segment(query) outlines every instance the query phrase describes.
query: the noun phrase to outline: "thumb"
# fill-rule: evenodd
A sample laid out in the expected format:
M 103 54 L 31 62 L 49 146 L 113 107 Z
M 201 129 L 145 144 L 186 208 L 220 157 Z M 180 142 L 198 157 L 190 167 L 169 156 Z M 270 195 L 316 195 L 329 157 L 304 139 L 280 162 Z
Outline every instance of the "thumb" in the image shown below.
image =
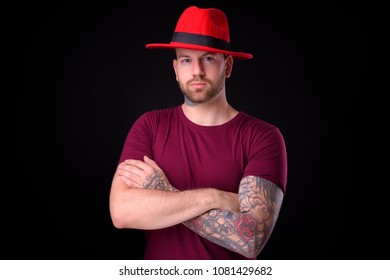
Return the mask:
M 160 169 L 156 162 L 145 155 L 144 158 L 144 162 L 148 164 L 154 168 Z

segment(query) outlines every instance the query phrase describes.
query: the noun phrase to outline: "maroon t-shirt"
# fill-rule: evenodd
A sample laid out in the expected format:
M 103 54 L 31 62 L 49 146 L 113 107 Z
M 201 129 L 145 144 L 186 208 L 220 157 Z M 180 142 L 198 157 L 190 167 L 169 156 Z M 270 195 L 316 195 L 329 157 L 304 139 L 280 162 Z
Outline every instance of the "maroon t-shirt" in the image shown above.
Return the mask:
M 278 128 L 264 121 L 240 112 L 231 120 L 221 125 L 211 126 L 198 125 L 190 121 L 184 114 L 181 106 L 148 112 L 139 117 L 128 133 L 119 162 L 129 159 L 138 159 L 142 161 L 144 154 L 153 159 L 162 169 L 174 187 L 180 190 L 203 187 L 211 187 L 232 192 L 237 192 L 241 179 L 246 176 L 251 175 L 262 177 L 275 183 L 285 192 L 287 176 L 287 158 L 284 140 Z M 146 244 L 145 259 L 246 259 L 245 257 L 217 245 L 201 237 L 183 225 L 179 225 L 157 230 L 146 231 Z

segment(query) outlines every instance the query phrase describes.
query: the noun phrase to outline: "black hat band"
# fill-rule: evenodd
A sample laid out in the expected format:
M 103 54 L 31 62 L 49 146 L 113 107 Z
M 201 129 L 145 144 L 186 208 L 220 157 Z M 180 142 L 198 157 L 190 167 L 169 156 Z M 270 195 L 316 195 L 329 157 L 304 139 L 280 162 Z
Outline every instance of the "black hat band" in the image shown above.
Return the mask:
M 172 37 L 171 42 L 178 42 L 183 43 L 200 45 L 209 47 L 217 49 L 229 51 L 230 49 L 230 44 L 227 42 L 223 40 L 213 37 L 205 35 L 196 34 L 183 32 L 175 32 Z

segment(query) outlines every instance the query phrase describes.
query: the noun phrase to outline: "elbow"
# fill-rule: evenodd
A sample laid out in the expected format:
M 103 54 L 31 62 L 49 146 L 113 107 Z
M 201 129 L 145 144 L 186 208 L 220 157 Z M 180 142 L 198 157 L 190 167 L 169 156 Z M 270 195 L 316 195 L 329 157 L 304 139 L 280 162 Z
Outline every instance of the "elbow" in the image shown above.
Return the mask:
M 250 259 L 254 259 L 257 258 L 257 257 L 259 254 L 260 253 L 252 250 L 251 250 L 244 256 Z
M 112 223 L 115 228 L 120 229 L 127 228 L 131 228 L 131 222 L 129 219 L 129 215 L 127 215 L 120 209 L 122 208 L 115 206 L 117 207 L 111 207 L 110 210 L 110 214 Z
M 247 246 L 245 246 L 246 250 L 244 250 L 243 255 L 247 258 L 248 258 L 252 259 L 257 258 L 265 244 L 266 240 L 264 238 L 256 236 L 254 236 L 254 237 L 247 241 Z
M 118 229 L 122 229 L 125 228 L 125 224 L 124 223 L 123 218 L 121 218 L 121 216 L 116 213 L 115 214 L 112 210 L 111 212 L 111 220 L 114 227 Z
M 137 213 L 138 213 L 132 205 L 130 200 L 121 198 L 119 193 L 115 195 L 111 195 L 109 203 L 109 211 L 111 220 L 114 227 L 118 229 L 130 228 L 134 228 L 137 223 Z
M 120 229 L 121 229 L 125 228 L 124 224 L 122 220 L 113 216 L 111 216 L 112 223 L 115 228 Z
M 258 258 L 256 257 L 260 254 L 261 248 L 261 247 L 256 246 L 258 245 L 252 246 L 248 245 L 247 247 L 247 251 L 246 249 L 243 255 L 247 258 L 252 259 Z

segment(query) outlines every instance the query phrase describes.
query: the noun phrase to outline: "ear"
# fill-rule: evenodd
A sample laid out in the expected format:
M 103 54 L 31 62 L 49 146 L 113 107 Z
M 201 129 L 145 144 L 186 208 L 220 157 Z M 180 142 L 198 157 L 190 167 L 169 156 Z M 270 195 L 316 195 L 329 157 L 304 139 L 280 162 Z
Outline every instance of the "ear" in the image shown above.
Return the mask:
M 175 73 L 176 81 L 178 81 L 177 72 L 177 59 L 173 59 L 173 68 Z
M 233 58 L 232 56 L 228 56 L 226 59 L 225 66 L 225 74 L 226 78 L 229 78 L 231 75 L 232 70 L 233 66 Z

